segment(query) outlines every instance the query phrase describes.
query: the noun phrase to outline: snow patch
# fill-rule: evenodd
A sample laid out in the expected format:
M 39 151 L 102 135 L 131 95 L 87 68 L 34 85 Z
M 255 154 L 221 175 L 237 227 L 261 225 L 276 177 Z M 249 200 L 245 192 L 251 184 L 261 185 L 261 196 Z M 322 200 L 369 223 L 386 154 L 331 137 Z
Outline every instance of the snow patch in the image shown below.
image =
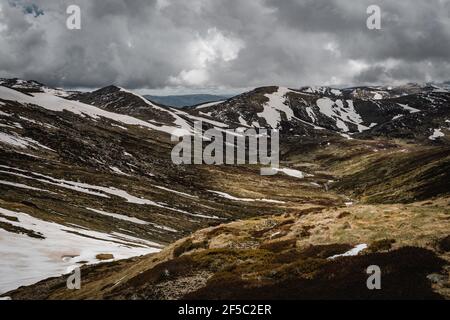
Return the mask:
M 156 188 L 170 192 L 180 195 L 192 198 L 199 198 L 196 196 L 192 195 L 182 192 L 167 188 L 166 187 L 158 186 L 155 185 Z
M 271 94 L 264 95 L 270 100 L 263 105 L 264 111 L 258 114 L 258 116 L 265 119 L 267 124 L 272 128 L 276 129 L 281 121 L 281 112 L 284 112 L 288 121 L 294 117 L 294 114 L 291 108 L 285 104 L 286 100 L 285 95 L 292 90 L 284 87 L 278 87 L 277 91 Z
M 421 110 L 414 108 L 410 107 L 407 105 L 406 104 L 402 104 L 398 103 L 398 105 L 402 107 L 404 109 L 410 112 L 411 113 L 416 113 L 421 111 Z
M 329 98 L 324 97 L 317 100 L 316 103 L 319 108 L 320 112 L 326 116 L 335 120 L 336 122 L 336 126 L 343 132 L 348 132 L 350 131 L 346 123 L 351 123 L 356 125 L 359 132 L 369 129 L 367 126 L 362 125 L 363 121 L 360 115 L 356 111 L 354 105 L 353 100 L 347 100 L 347 107 L 345 107 L 342 100 L 338 100 L 334 101 Z
M 43 235 L 45 239 L 32 238 L 24 234 L 19 234 L 0 229 L 0 274 L 5 276 L 0 277 L 0 294 L 24 285 L 30 285 L 48 277 L 60 276 L 69 272 L 75 267 L 79 266 L 78 262 L 86 261 L 90 264 L 99 263 L 95 256 L 102 253 L 113 254 L 115 260 L 124 259 L 160 251 L 161 245 L 142 241 L 143 239 L 122 241 L 116 235 L 65 226 L 60 224 L 44 221 L 33 217 L 25 213 L 11 211 L 0 207 L 0 213 L 10 217 L 16 217 L 19 221 L 11 221 L 0 217 L 0 221 L 37 232 Z
M 218 195 L 223 198 L 235 201 L 252 202 L 258 201 L 260 202 L 277 203 L 281 204 L 286 202 L 276 200 L 266 199 L 264 198 L 260 199 L 242 198 L 236 197 L 224 192 L 217 191 L 211 190 L 207 190 L 207 191 Z
M 224 101 L 220 101 L 207 103 L 199 105 L 196 107 L 194 108 L 197 109 L 201 109 L 206 108 L 217 105 L 218 104 L 225 102 L 225 99 Z
M 366 249 L 367 249 L 368 245 L 366 244 L 359 244 L 352 249 L 342 254 L 335 255 L 328 258 L 330 260 L 337 259 L 335 258 L 341 257 L 352 256 L 356 256 L 362 251 Z
M 162 202 L 157 202 L 143 198 L 136 197 L 123 190 L 113 187 L 98 186 L 85 183 L 70 181 L 62 179 L 58 179 L 37 173 L 31 172 L 31 174 L 42 178 L 36 178 L 31 176 L 10 171 L 6 171 L 0 170 L 0 172 L 38 181 L 44 183 L 92 195 L 106 198 L 110 198 L 109 195 L 117 196 L 126 200 L 127 202 L 140 205 L 149 205 L 154 206 L 168 210 L 185 214 L 191 216 L 212 219 L 221 219 L 216 216 L 208 216 L 200 214 L 195 214 L 179 209 L 173 208 Z M 27 171 L 18 169 L 2 165 L 0 165 L 0 168 L 12 169 L 26 173 L 29 171 Z
M 121 175 L 130 176 L 130 175 L 122 171 L 118 168 L 113 166 L 110 166 L 110 169 L 114 172 Z
M 46 190 L 29 186 L 24 184 L 16 183 L 3 180 L 0 180 L 0 184 L 11 186 L 19 188 L 31 190 L 35 191 L 39 191 L 44 192 L 53 193 L 53 192 Z
M 240 115 L 238 119 L 240 124 L 246 126 L 248 126 L 248 124 L 244 118 Z
M 46 92 L 42 93 L 34 93 L 30 96 L 9 88 L 3 87 L 0 86 L 0 95 L 2 99 L 14 101 L 25 104 L 32 104 L 37 105 L 45 109 L 57 112 L 68 111 L 83 117 L 89 116 L 94 119 L 98 119 L 101 117 L 130 125 L 140 126 L 154 130 L 165 132 L 170 134 L 177 133 L 175 134 L 185 135 L 191 132 L 190 126 L 181 118 L 165 109 L 157 107 L 142 97 L 133 93 L 147 103 L 155 108 L 161 109 L 170 113 L 176 119 L 175 123 L 180 127 L 174 127 L 165 125 L 159 126 L 150 123 L 130 116 L 114 113 L 86 104 L 76 101 L 68 100 L 51 94 Z
M 150 224 L 150 223 L 137 218 L 131 217 L 125 215 L 114 213 L 112 213 L 96 209 L 90 208 L 85 208 L 87 209 L 94 212 L 107 216 L 108 216 L 121 220 L 128 221 L 134 223 L 143 225 L 147 225 Z
M 437 139 L 445 136 L 444 133 L 442 133 L 441 129 L 434 129 L 434 131 L 432 135 L 428 137 L 430 138 L 429 139 L 434 141 L 435 140 Z
M 286 168 L 271 168 L 276 172 L 281 172 L 289 176 L 301 179 L 305 178 L 305 176 L 306 176 L 304 172 L 298 170 Z M 313 175 L 309 175 L 307 176 L 311 176 Z
M 15 133 L 10 134 L 4 132 L 0 132 L 0 142 L 24 149 L 30 147 L 34 149 L 42 148 L 50 151 L 54 151 L 54 150 L 30 138 L 20 136 Z
M 9 117 L 13 115 L 5 112 L 0 111 L 0 116 L 6 116 Z
M 373 97 L 374 100 L 382 100 L 383 98 L 383 96 L 379 93 L 375 93 Z

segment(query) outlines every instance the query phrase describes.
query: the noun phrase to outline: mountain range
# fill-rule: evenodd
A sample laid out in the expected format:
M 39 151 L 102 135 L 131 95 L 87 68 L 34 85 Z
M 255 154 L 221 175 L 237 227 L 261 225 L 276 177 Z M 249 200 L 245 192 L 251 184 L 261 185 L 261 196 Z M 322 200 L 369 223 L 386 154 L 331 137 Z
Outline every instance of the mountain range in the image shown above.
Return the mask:
M 170 95 L 166 96 L 148 95 L 144 95 L 145 98 L 153 102 L 165 105 L 171 107 L 181 108 L 197 106 L 198 105 L 212 102 L 223 101 L 233 96 L 225 95 L 198 94 L 190 94 L 188 95 Z
M 177 109 L 119 87 L 110 86 L 91 92 L 78 92 L 49 87 L 36 81 L 17 79 L 0 79 L 0 254 L 5 258 L 0 263 L 0 295 L 14 299 L 191 299 L 395 298 L 450 298 L 450 93 L 448 84 L 411 84 L 400 86 L 365 86 L 341 89 L 326 87 L 287 88 L 276 86 L 262 87 L 224 100 L 202 103 L 190 108 Z M 273 176 L 260 176 L 259 165 L 174 165 L 169 157 L 174 144 L 170 135 L 193 135 L 193 122 L 201 119 L 206 128 L 232 129 L 241 128 L 271 128 L 280 130 L 281 172 Z M 383 291 L 369 291 L 366 287 L 364 268 L 375 263 L 383 269 Z M 73 291 L 66 288 L 67 274 L 81 266 L 82 289 Z

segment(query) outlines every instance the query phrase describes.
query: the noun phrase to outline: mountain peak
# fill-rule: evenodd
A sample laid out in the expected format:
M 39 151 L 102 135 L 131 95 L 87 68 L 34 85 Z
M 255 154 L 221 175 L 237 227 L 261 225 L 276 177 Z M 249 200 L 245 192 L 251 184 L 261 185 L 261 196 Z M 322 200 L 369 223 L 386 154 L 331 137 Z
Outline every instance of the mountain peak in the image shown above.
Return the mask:
M 17 78 L 0 78 L 0 85 L 3 86 L 22 91 L 33 92 L 43 92 L 44 89 L 52 89 L 47 86 L 37 81 L 33 80 L 25 80 Z

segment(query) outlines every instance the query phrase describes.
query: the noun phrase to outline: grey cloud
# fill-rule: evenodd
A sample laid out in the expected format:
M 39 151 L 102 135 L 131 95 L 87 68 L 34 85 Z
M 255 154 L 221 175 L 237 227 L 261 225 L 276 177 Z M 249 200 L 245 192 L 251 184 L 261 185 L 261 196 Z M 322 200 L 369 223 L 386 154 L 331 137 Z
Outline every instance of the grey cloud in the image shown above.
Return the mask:
M 215 1 L 203 0 L 113 0 L 105 1 L 71 0 L 56 1 L 48 0 L 26 0 L 26 5 L 45 14 L 24 14 L 22 7 L 1 3 L 0 20 L 0 76 L 15 76 L 35 79 L 55 86 L 76 87 L 99 87 L 113 83 L 132 89 L 153 89 L 175 86 L 189 88 L 245 88 L 263 85 L 277 84 L 295 87 L 310 84 L 360 84 L 393 83 L 401 81 L 435 81 L 448 80 L 450 57 L 450 0 L 411 1 L 380 0 L 376 1 L 318 0 L 219 0 Z M 82 30 L 70 31 L 65 28 L 65 8 L 70 4 L 78 4 L 82 10 Z M 382 11 L 382 30 L 371 31 L 366 28 L 366 9 L 369 4 L 378 4 Z

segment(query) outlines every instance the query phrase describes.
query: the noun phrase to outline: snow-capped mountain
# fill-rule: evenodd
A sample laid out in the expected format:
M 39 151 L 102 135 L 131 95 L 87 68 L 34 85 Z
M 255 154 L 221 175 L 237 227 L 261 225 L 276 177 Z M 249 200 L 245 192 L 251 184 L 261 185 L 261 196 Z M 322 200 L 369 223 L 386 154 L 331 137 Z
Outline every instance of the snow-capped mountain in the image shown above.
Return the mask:
M 0 262 L 0 274 L 9 274 L 8 279 L 1 277 L 0 292 L 37 281 L 43 278 L 64 273 L 78 264 L 101 262 L 105 253 L 110 261 L 157 251 L 164 245 L 200 228 L 221 223 L 230 219 L 240 218 L 291 206 L 291 200 L 272 199 L 261 186 L 249 179 L 251 194 L 244 198 L 253 199 L 244 210 L 235 204 L 223 182 L 225 176 L 211 174 L 208 168 L 174 165 L 169 157 L 173 146 L 169 135 L 190 134 L 192 120 L 199 118 L 178 110 L 156 105 L 133 93 L 117 87 L 108 87 L 92 93 L 67 92 L 32 81 L 13 79 L 0 82 L 0 254 L 9 258 Z M 258 169 L 250 171 L 237 168 L 226 175 L 237 181 L 244 176 L 259 177 Z M 57 240 L 66 237 L 66 241 Z
M 81 93 L 70 96 L 70 99 L 75 100 L 95 106 L 111 112 L 128 115 L 135 116 L 160 126 L 168 125 L 187 129 L 188 125 L 184 122 L 173 112 L 168 108 L 162 107 L 151 102 L 143 97 L 122 88 L 114 86 L 109 86 L 93 92 Z
M 279 128 L 282 133 L 294 135 L 321 135 L 325 133 L 333 132 L 346 136 L 356 136 L 363 133 L 365 137 L 382 135 L 409 138 L 413 136 L 424 138 L 436 128 L 447 128 L 446 120 L 450 119 L 450 92 L 442 87 L 428 85 L 424 86 L 410 85 L 402 87 L 384 88 L 363 87 L 344 89 L 336 89 L 325 87 L 309 87 L 298 89 L 292 89 L 281 87 L 262 87 L 232 98 L 224 102 L 205 106 L 199 106 L 194 110 L 201 115 L 207 115 L 219 121 L 237 126 L 252 127 L 264 127 Z
M 145 95 L 144 97 L 150 101 L 177 108 L 186 108 L 193 107 L 207 103 L 222 101 L 226 100 L 232 96 L 225 95 L 221 95 L 199 94 L 191 94 L 187 95 L 173 95 L 165 96 Z
M 209 246 L 213 249 L 222 248 L 245 250 L 254 247 L 257 241 L 269 242 L 288 233 L 282 228 L 269 234 L 277 218 L 266 218 L 270 215 L 293 215 L 293 221 L 311 212 L 350 206 L 357 199 L 381 203 L 410 202 L 448 195 L 449 156 L 448 139 L 450 124 L 449 107 L 450 95 L 447 89 L 431 85 L 388 88 L 285 88 L 276 86 L 259 88 L 224 101 L 204 104 L 191 109 L 180 110 L 153 103 L 127 89 L 111 86 L 91 92 L 72 92 L 21 79 L 0 79 L 0 255 L 9 258 L 0 260 L 0 294 L 23 285 L 29 285 L 48 277 L 64 274 L 78 266 L 154 253 L 197 230 L 219 225 L 231 221 L 265 216 L 263 225 L 242 235 L 222 226 L 204 231 L 212 240 L 183 244 L 180 254 Z M 202 120 L 207 127 L 228 128 L 279 128 L 281 132 L 281 167 L 277 176 L 261 177 L 257 166 L 207 166 L 173 165 L 170 156 L 173 145 L 170 136 L 192 134 L 195 120 Z M 306 227 L 288 236 L 305 238 L 310 234 Z

